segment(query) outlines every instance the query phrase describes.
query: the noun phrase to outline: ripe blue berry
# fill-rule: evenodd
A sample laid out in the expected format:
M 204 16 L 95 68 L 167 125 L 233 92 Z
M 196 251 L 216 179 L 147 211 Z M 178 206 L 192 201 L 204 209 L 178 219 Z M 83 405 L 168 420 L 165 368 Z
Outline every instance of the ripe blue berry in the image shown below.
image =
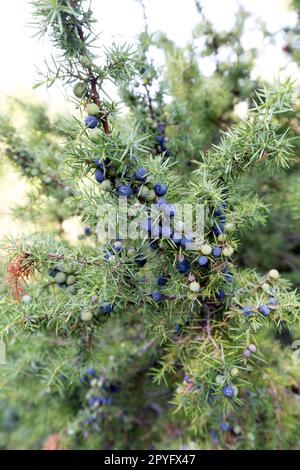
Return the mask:
M 180 245 L 182 237 L 181 234 L 177 233 L 179 232 L 174 232 L 173 237 L 172 235 L 172 240 L 176 245 Z
M 124 184 L 119 186 L 118 191 L 119 196 L 128 197 L 130 197 L 132 194 L 132 190 L 130 186 Z
M 162 295 L 160 291 L 158 290 L 154 291 L 151 295 L 152 299 L 156 302 L 159 302 L 161 299 Z
M 221 248 L 217 246 L 218 247 L 214 247 L 212 253 L 214 257 L 219 257 L 221 256 L 221 252 L 222 252 Z
M 85 124 L 88 128 L 93 129 L 98 125 L 98 121 L 97 117 L 88 115 L 85 120 Z
M 134 176 L 137 181 L 144 181 L 146 180 L 147 170 L 145 168 L 141 167 L 135 171 L 135 172 Z
M 174 217 L 176 214 L 176 208 L 174 204 L 167 203 L 163 205 L 163 211 L 167 217 Z
M 217 236 L 218 236 L 224 232 L 224 224 L 220 223 L 216 224 L 212 227 L 212 229 L 213 233 Z
M 269 303 L 271 305 L 277 305 L 279 304 L 278 300 L 274 297 L 270 297 L 269 300 L 268 304 Z
M 225 422 L 221 422 L 220 424 L 220 428 L 223 432 L 227 432 L 230 428 L 230 427 L 229 423 Z
M 100 308 L 100 312 L 104 314 L 108 314 L 112 312 L 113 310 L 113 306 L 112 304 L 108 302 L 104 302 L 101 306 Z
M 157 130 L 162 133 L 166 132 L 165 131 L 165 129 L 166 125 L 162 122 L 157 125 Z
M 183 259 L 185 260 L 178 262 L 178 269 L 179 273 L 183 274 L 189 271 L 190 269 L 190 264 L 188 260 L 187 259 Z
M 159 248 L 159 244 L 157 240 L 151 240 L 149 243 L 149 247 L 153 250 L 155 250 Z
M 268 316 L 270 314 L 270 310 L 268 306 L 266 304 L 262 304 L 258 309 L 259 312 L 266 316 Z
M 87 369 L 86 373 L 91 376 L 96 376 L 96 372 L 94 368 L 91 367 Z
M 168 278 L 166 276 L 162 275 L 160 275 L 157 279 L 157 284 L 161 286 L 165 285 L 168 282 Z
M 163 144 L 165 140 L 165 139 L 164 135 L 157 135 L 156 138 L 156 142 L 160 144 Z
M 216 294 L 218 299 L 220 300 L 224 300 L 224 299 L 226 296 L 226 294 L 224 290 L 220 289 L 216 292 L 218 293 Z
M 232 385 L 230 384 L 226 384 L 222 389 L 222 393 L 223 393 L 225 397 L 230 398 L 234 396 L 234 389 Z
M 184 238 L 183 236 L 180 242 L 180 243 L 184 248 L 189 249 L 189 248 L 191 245 L 193 240 L 192 237 L 186 236 Z
M 122 247 L 123 247 L 122 242 L 118 241 L 116 241 L 113 246 L 115 251 L 117 252 L 121 251 Z
M 167 193 L 168 187 L 167 189 L 167 185 L 160 183 L 156 183 L 153 188 L 157 196 L 163 196 Z
M 105 177 L 102 169 L 98 169 L 95 173 L 95 178 L 97 182 L 102 183 L 105 179 Z
M 139 255 L 135 257 L 135 262 L 139 267 L 143 267 L 146 263 L 147 262 L 147 258 L 143 255 Z
M 208 262 L 208 257 L 206 256 L 201 256 L 198 258 L 198 262 L 200 266 L 205 266 Z
M 91 228 L 88 226 L 87 225 L 84 229 L 84 232 L 86 236 L 90 236 L 91 234 Z
M 249 306 L 245 306 L 243 307 L 242 308 L 243 313 L 245 316 L 249 316 L 253 314 L 255 309 L 254 307 Z

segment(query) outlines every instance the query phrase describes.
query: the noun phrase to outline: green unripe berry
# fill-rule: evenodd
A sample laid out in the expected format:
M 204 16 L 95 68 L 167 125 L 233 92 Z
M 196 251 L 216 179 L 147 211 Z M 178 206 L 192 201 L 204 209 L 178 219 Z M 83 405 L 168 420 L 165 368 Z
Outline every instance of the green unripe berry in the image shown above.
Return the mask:
M 270 287 L 271 286 L 267 283 L 263 283 L 261 287 L 264 291 L 269 291 Z
M 236 227 L 235 224 L 234 224 L 230 222 L 226 223 L 224 227 L 225 231 L 230 233 L 235 231 Z
M 150 191 L 148 187 L 147 186 L 143 186 L 143 188 L 142 186 L 138 194 L 138 197 L 145 198 L 146 196 L 149 192 Z
M 235 367 L 231 369 L 230 374 L 232 377 L 236 377 L 239 373 L 239 369 Z
M 69 286 L 73 285 L 74 283 L 75 285 L 76 279 L 74 275 L 70 275 L 67 277 L 66 284 Z
M 93 315 L 91 314 L 93 313 L 87 310 L 86 311 L 82 311 L 80 315 L 81 319 L 81 320 L 85 321 L 89 321 L 91 320 Z
M 226 240 L 226 234 L 223 233 L 218 236 L 218 241 L 223 242 Z
M 220 374 L 219 373 L 216 377 L 216 383 L 219 385 L 223 385 L 225 382 L 225 376 Z
M 229 246 L 228 247 L 224 247 L 224 249 L 222 251 L 223 256 L 228 257 L 232 256 L 234 252 L 233 248 Z
M 92 62 L 90 58 L 86 55 L 85 55 L 81 57 L 80 61 L 82 66 L 84 67 L 88 67 L 92 65 Z
M 88 115 L 96 116 L 100 113 L 100 109 L 99 106 L 94 103 L 91 103 L 87 106 L 86 111 Z
M 100 140 L 102 136 L 101 130 L 98 128 L 93 128 L 95 129 L 91 129 L 89 133 L 89 138 L 93 141 L 91 142 L 99 143 Z
M 202 254 L 207 256 L 211 254 L 212 252 L 212 247 L 210 245 L 206 244 L 205 244 L 201 246 L 200 250 Z
M 279 271 L 275 269 L 271 269 L 268 274 L 268 275 L 270 278 L 275 280 L 279 278 L 280 276 L 279 272 L 277 272 Z
M 155 200 L 156 196 L 156 195 L 155 191 L 151 189 L 152 190 L 148 190 L 144 197 L 144 198 L 147 202 L 151 202 Z
M 55 275 L 55 279 L 54 277 L 56 283 L 61 284 L 65 283 L 65 282 L 67 278 L 66 274 L 63 272 L 59 272 Z
M 129 248 L 127 252 L 128 257 L 134 257 L 136 254 L 136 250 L 133 248 Z
M 79 82 L 74 86 L 73 91 L 74 95 L 78 98 L 82 98 L 86 93 L 87 89 L 86 84 L 83 82 Z
M 194 281 L 190 283 L 189 288 L 192 292 L 199 292 L 200 290 L 200 284 L 196 281 Z

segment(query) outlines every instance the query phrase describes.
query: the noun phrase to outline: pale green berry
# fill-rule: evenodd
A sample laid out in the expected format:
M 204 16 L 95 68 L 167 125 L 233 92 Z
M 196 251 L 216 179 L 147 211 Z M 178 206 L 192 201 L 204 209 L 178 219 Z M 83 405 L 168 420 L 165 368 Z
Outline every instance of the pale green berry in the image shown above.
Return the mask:
M 202 254 L 207 256 L 211 254 L 212 252 L 212 247 L 210 245 L 206 244 L 205 244 L 201 246 L 200 250 Z
M 66 281 L 67 277 L 65 273 L 63 272 L 58 272 L 55 276 L 55 282 L 59 283 L 57 284 L 62 284 Z
M 228 247 L 224 247 L 222 251 L 223 256 L 228 257 L 232 256 L 234 252 L 233 248 L 229 246 Z
M 74 95 L 78 98 L 82 98 L 86 93 L 87 89 L 86 84 L 82 82 L 79 82 L 74 86 L 73 91 Z
M 271 269 L 268 274 L 268 275 L 270 278 L 275 280 L 279 278 L 280 274 L 279 274 L 278 270 L 274 269 Z
M 93 316 L 91 311 L 85 310 L 83 311 L 82 311 L 80 315 L 81 319 L 81 320 L 86 321 L 90 321 L 92 319 L 92 315 Z
M 190 283 L 189 288 L 192 292 L 199 292 L 200 288 L 200 284 L 196 281 L 194 281 Z
M 223 242 L 226 240 L 226 234 L 223 233 L 218 236 L 218 241 Z
M 70 275 L 67 277 L 66 284 L 69 286 L 73 285 L 74 283 L 75 285 L 76 279 L 74 275 Z
M 136 252 L 137 251 L 133 248 L 129 248 L 127 252 L 128 257 L 132 257 L 135 256 Z
M 82 65 L 82 66 L 87 67 L 91 66 L 92 65 L 92 61 L 91 60 L 88 56 L 85 55 L 81 57 L 80 61 Z
M 235 367 L 231 369 L 230 374 L 232 377 L 236 377 L 239 373 L 239 369 Z
M 93 142 L 98 143 L 102 136 L 101 130 L 98 128 L 93 128 L 95 129 L 91 129 L 89 133 L 89 137 L 92 141 Z
M 151 202 L 155 200 L 156 196 L 156 195 L 155 191 L 151 189 L 151 190 L 148 191 L 144 197 L 144 198 L 147 202 Z
M 98 116 L 97 115 L 99 114 L 100 110 L 99 106 L 94 103 L 91 103 L 87 106 L 86 111 L 88 115 Z
M 238 396 L 238 389 L 234 384 L 232 387 L 234 391 L 234 395 L 235 397 Z
M 216 377 L 216 383 L 219 385 L 221 385 L 225 383 L 225 377 L 224 375 L 218 374 Z
M 270 289 L 270 285 L 267 283 L 263 283 L 261 287 L 264 291 L 268 291 Z
M 149 192 L 149 188 L 146 186 L 142 186 L 144 187 L 141 187 L 138 193 L 138 197 L 145 198 L 145 197 L 148 193 Z
M 230 233 L 233 232 L 234 232 L 235 228 L 236 230 L 235 224 L 234 224 L 230 222 L 226 223 L 224 227 L 225 231 Z

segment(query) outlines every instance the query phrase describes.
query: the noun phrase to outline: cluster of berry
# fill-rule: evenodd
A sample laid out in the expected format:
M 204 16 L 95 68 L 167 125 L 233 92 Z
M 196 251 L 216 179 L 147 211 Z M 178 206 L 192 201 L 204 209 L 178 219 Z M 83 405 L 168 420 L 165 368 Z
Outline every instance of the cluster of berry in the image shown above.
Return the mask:
M 49 272 L 49 275 L 54 278 L 55 283 L 61 288 L 65 288 L 69 293 L 74 294 L 76 291 L 76 282 L 75 267 L 70 264 L 64 263 L 55 265 Z
M 85 424 L 94 431 L 99 429 L 99 426 L 104 416 L 103 415 L 107 407 L 113 404 L 113 399 L 112 395 L 120 391 L 121 387 L 120 383 L 112 383 L 110 382 L 102 376 L 98 374 L 94 368 L 90 367 L 86 371 L 85 375 L 80 378 L 81 383 L 88 387 L 88 389 L 85 395 L 86 406 L 85 415 Z

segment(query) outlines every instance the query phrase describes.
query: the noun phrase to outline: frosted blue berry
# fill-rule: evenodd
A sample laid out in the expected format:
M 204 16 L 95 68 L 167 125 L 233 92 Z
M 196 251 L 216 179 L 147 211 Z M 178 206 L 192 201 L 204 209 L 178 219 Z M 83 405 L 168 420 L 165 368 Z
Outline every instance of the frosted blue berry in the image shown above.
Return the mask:
M 233 279 L 233 274 L 229 273 L 225 275 L 225 282 L 230 283 L 232 283 Z
M 100 308 L 100 312 L 104 314 L 108 314 L 112 312 L 113 310 L 113 306 L 112 304 L 108 302 L 104 302 L 101 306 Z
M 158 290 L 154 291 L 151 295 L 152 299 L 156 302 L 159 302 L 161 299 L 162 295 L 160 291 Z
M 160 275 L 157 279 L 157 284 L 161 286 L 165 285 L 168 282 L 168 278 L 166 276 L 162 275 Z
M 132 190 L 130 186 L 124 184 L 119 186 L 118 191 L 119 196 L 128 197 L 130 197 L 132 194 Z
M 90 226 L 86 226 L 84 229 L 84 232 L 86 236 L 90 236 L 91 234 L 91 230 Z
M 242 308 L 243 314 L 247 316 L 249 316 L 253 314 L 255 309 L 254 307 L 249 306 L 245 306 L 243 307 Z
M 147 170 L 145 168 L 141 167 L 135 171 L 135 172 L 134 176 L 137 181 L 144 181 L 146 180 Z
M 174 232 L 173 237 L 172 235 L 172 240 L 176 245 L 180 245 L 182 237 L 182 235 L 177 232 Z
M 208 262 L 208 257 L 206 256 L 201 256 L 198 258 L 198 262 L 200 266 L 205 266 Z
M 183 236 L 180 242 L 180 243 L 185 249 L 189 249 L 189 248 L 191 245 L 193 240 L 192 237 L 186 236 L 184 238 Z
M 230 398 L 234 396 L 234 389 L 232 385 L 230 384 L 226 384 L 222 389 L 222 393 L 223 393 L 225 397 Z
M 174 217 L 176 214 L 176 208 L 174 204 L 167 203 L 163 205 L 163 211 L 167 217 Z
M 217 246 L 218 247 L 214 247 L 212 253 L 214 257 L 220 257 L 222 252 L 221 248 Z
M 102 183 L 105 179 L 105 177 L 102 169 L 98 169 L 95 173 L 95 178 L 97 182 Z
M 86 373 L 91 376 L 96 376 L 96 372 L 94 368 L 91 367 L 87 369 Z
M 87 116 L 85 120 L 85 124 L 88 128 L 93 129 L 97 126 L 99 121 L 98 121 L 97 117 L 89 115 L 90 116 Z
M 157 196 L 163 196 L 167 193 L 168 187 L 167 189 L 167 185 L 160 183 L 156 183 L 153 188 Z
M 123 247 L 122 242 L 118 241 L 116 241 L 113 246 L 115 251 L 117 252 L 121 251 L 122 247 Z
M 270 314 L 270 310 L 268 306 L 265 304 L 261 304 L 263 305 L 259 306 L 258 311 L 264 315 L 267 316 Z
M 229 431 L 230 427 L 229 423 L 225 422 L 221 422 L 220 425 L 220 429 L 224 432 L 225 432 Z
M 183 274 L 189 271 L 190 269 L 190 263 L 187 259 L 183 259 L 185 260 L 178 262 L 178 269 L 179 273 Z
M 277 305 L 279 304 L 278 300 L 274 297 L 270 297 L 268 303 L 271 305 Z

